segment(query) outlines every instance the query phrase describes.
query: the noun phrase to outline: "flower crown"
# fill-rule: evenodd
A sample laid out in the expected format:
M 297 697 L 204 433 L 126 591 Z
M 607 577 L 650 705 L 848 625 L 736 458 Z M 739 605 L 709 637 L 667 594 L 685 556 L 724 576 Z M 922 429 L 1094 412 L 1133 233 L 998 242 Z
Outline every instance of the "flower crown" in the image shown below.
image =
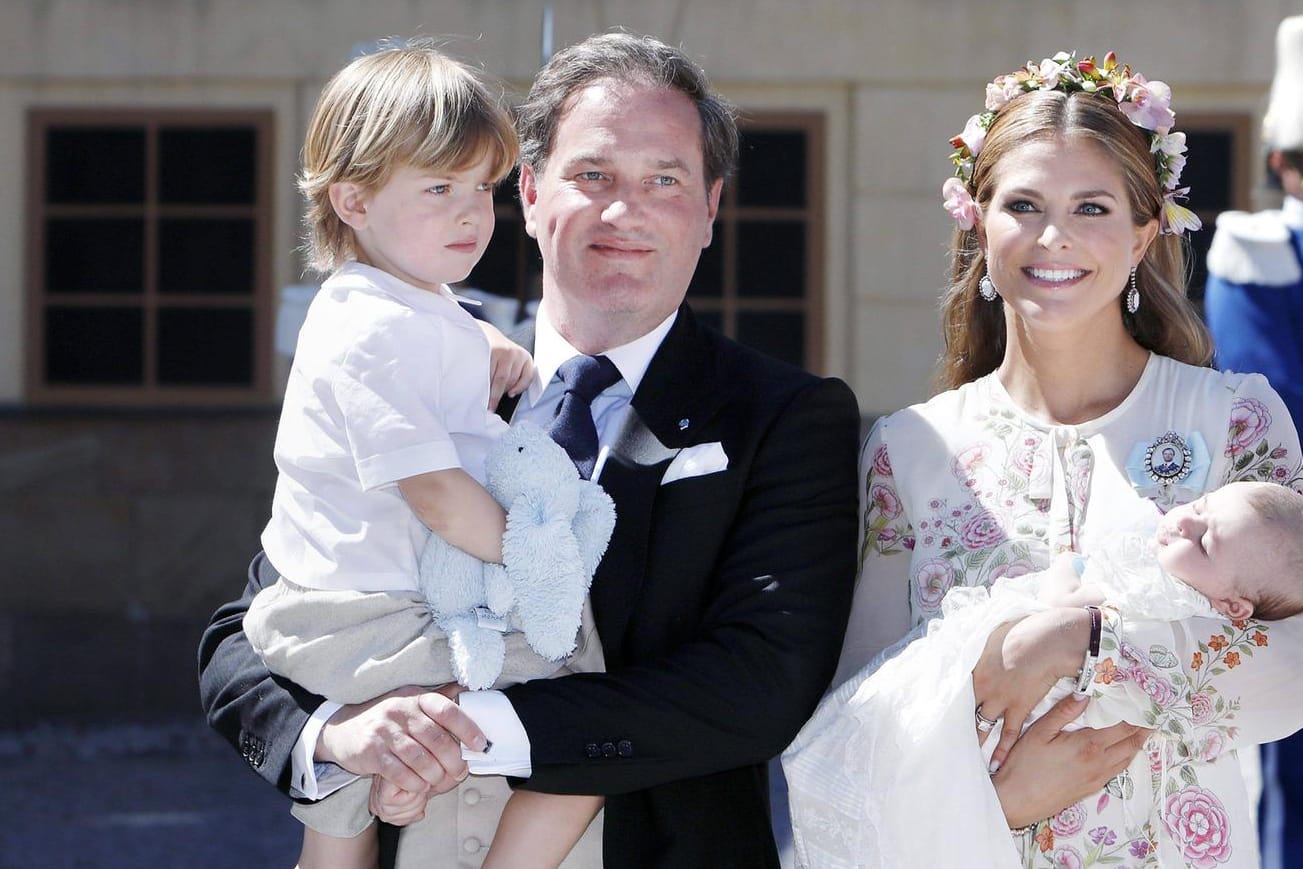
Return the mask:
M 970 117 L 962 133 L 951 139 L 956 174 L 943 185 L 944 205 L 961 229 L 970 230 L 981 213 L 969 190 L 975 160 L 984 143 L 986 133 L 998 114 L 1011 100 L 1024 93 L 1040 90 L 1110 94 L 1121 112 L 1135 125 L 1150 132 L 1150 152 L 1154 154 L 1156 175 L 1164 195 L 1160 219 L 1162 232 L 1176 235 L 1202 227 L 1198 216 L 1175 200 L 1187 196 L 1189 188 L 1179 188 L 1179 179 L 1186 162 L 1186 134 L 1170 131 L 1176 119 L 1170 107 L 1171 89 L 1162 81 L 1149 81 L 1139 73 L 1133 75 L 1129 65 L 1118 65 L 1114 52 L 1109 52 L 1100 64 L 1091 55 L 1078 62 L 1075 53 L 1061 52 L 1039 64 L 1030 62 L 1020 70 L 998 77 L 986 87 L 985 112 Z

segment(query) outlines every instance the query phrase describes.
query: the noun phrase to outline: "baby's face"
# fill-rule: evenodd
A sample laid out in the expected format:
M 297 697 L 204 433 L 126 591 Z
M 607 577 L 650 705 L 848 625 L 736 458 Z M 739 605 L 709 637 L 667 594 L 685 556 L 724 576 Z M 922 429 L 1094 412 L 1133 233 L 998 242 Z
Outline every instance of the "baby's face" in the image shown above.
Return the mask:
M 1194 502 L 1175 508 L 1160 519 L 1156 537 L 1158 561 L 1167 571 L 1208 597 L 1219 611 L 1233 618 L 1243 618 L 1251 614 L 1252 606 L 1246 595 L 1256 598 L 1263 572 L 1261 568 L 1268 543 L 1267 536 L 1247 498 L 1248 484 L 1231 484 L 1206 494 Z

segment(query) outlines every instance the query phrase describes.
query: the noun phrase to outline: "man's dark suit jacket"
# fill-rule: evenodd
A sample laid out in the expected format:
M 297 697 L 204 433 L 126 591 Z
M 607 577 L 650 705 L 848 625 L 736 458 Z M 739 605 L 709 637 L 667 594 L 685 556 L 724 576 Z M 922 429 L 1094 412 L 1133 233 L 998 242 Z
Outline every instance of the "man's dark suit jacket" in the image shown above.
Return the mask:
M 858 412 L 854 396 L 840 380 L 820 378 L 757 353 L 698 325 L 685 304 L 645 374 L 599 479 L 616 504 L 617 526 L 590 593 L 609 671 L 517 685 L 506 690 L 529 735 L 533 773 L 521 786 L 547 792 L 606 794 L 604 861 L 608 868 L 757 869 L 779 866 L 769 818 L 766 761 L 784 749 L 811 712 L 832 677 L 848 616 L 855 570 Z M 286 791 L 293 743 L 319 698 L 269 675 L 247 643 L 239 624 L 253 594 L 277 575 L 261 553 L 252 564 L 245 596 L 217 610 L 200 646 L 201 692 L 210 723 L 267 779 Z M 726 470 L 661 484 L 666 469 L 680 448 L 719 442 L 729 459 Z

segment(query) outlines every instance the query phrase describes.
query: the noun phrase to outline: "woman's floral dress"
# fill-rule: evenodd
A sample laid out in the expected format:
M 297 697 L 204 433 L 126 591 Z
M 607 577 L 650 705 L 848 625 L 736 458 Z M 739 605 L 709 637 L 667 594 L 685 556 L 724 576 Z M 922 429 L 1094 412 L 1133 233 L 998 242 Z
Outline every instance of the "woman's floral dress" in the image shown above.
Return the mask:
M 993 374 L 885 418 L 874 428 L 863 454 L 861 574 L 836 684 L 857 672 L 880 650 L 938 614 L 945 593 L 957 585 L 984 585 L 1046 567 L 1053 555 L 1066 550 L 1090 552 L 1093 540 L 1152 525 L 1156 514 L 1233 480 L 1267 480 L 1303 489 L 1298 435 L 1279 397 L 1260 375 L 1223 374 L 1152 355 L 1140 380 L 1122 404 L 1101 418 L 1075 426 L 1048 426 L 1019 410 Z M 1149 698 L 1143 717 L 1157 732 L 1129 768 L 1099 792 L 1039 824 L 1018 843 L 1025 867 L 1257 867 L 1256 835 L 1235 748 L 1277 739 L 1303 727 L 1303 693 L 1297 686 L 1298 661 L 1303 661 L 1303 616 L 1272 623 L 1194 618 L 1177 623 L 1127 622 L 1124 614 L 1107 629 L 1094 687 L 1099 695 L 1125 683 Z

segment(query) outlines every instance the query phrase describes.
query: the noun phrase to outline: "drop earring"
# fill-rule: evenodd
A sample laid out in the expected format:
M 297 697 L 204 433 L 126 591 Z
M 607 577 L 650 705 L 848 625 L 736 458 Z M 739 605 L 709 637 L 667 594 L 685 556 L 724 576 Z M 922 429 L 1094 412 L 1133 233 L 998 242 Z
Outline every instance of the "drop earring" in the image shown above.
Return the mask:
M 988 302 L 992 302 L 996 300 L 997 296 L 996 288 L 988 273 L 985 273 L 979 281 L 979 294 L 982 299 Z
M 1125 305 L 1127 312 L 1134 315 L 1138 311 L 1141 299 L 1137 284 L 1137 269 L 1133 267 L 1130 277 L 1130 287 L 1126 295 Z

